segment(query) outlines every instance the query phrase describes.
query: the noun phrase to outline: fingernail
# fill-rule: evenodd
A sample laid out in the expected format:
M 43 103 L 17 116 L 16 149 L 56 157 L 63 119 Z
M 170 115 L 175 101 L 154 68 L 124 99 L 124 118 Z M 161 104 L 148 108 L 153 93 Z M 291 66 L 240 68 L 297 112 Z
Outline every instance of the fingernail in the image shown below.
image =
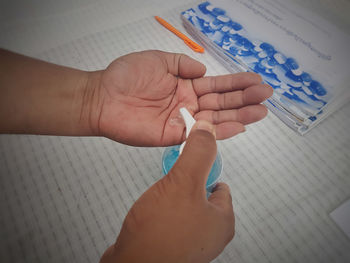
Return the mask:
M 211 133 L 216 137 L 216 135 L 215 126 L 211 123 L 207 121 L 203 120 L 198 120 L 193 127 L 192 130 L 203 130 L 207 131 Z

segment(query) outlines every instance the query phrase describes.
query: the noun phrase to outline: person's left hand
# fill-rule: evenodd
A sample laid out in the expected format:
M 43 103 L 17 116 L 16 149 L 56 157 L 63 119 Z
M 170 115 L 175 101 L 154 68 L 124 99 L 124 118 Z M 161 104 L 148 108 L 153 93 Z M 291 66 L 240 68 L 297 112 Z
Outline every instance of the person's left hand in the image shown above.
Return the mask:
M 103 71 L 94 72 L 92 78 L 93 88 L 90 92 L 91 98 L 86 98 L 94 103 L 94 107 L 86 109 L 91 112 L 90 120 L 98 134 L 129 145 L 146 146 L 164 146 L 182 143 L 184 139 L 184 123 L 179 114 L 179 109 L 184 106 L 193 114 L 195 119 L 204 119 L 215 124 L 217 139 L 225 139 L 244 131 L 244 125 L 257 121 L 266 116 L 267 112 L 266 107 L 259 104 L 272 95 L 272 87 L 262 83 L 261 77 L 254 73 L 242 73 L 211 77 L 203 77 L 206 70 L 205 66 L 185 55 L 155 51 L 145 51 L 127 55 L 119 58 L 114 61 Z

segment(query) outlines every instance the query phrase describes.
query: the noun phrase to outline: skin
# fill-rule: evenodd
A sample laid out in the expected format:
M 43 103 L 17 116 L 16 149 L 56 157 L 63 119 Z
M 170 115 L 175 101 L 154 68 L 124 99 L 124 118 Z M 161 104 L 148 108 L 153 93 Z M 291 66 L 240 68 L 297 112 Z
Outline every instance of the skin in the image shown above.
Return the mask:
M 272 95 L 272 88 L 262 82 L 261 77 L 254 73 L 242 73 L 219 76 L 204 77 L 205 66 L 185 55 L 155 51 L 145 51 L 126 55 L 115 60 L 104 70 L 88 72 L 52 64 L 30 58 L 0 49 L 0 133 L 14 133 L 89 136 L 104 136 L 121 143 L 138 146 L 167 146 L 181 143 L 185 138 L 185 126 L 179 115 L 179 108 L 186 107 L 193 115 L 197 121 L 191 132 L 183 152 L 169 174 L 157 182 L 140 197 L 129 211 L 117 240 L 103 255 L 100 262 L 165 262 L 208 262 L 218 256 L 234 235 L 234 217 L 230 192 L 227 184 L 219 183 L 210 197 L 206 199 L 205 184 L 216 155 L 216 139 L 226 139 L 244 131 L 244 126 L 260 120 L 266 116 L 267 110 L 261 103 Z
M 113 262 L 141 262 L 167 262 L 209 262 L 218 256 L 234 235 L 234 216 L 231 196 L 227 185 L 220 182 L 207 200 L 206 195 L 205 184 L 216 157 L 216 144 L 213 125 L 204 121 L 198 121 L 192 129 L 183 151 L 178 161 L 167 175 L 156 183 L 137 200 L 127 215 L 116 243 L 107 250 L 100 261 L 104 263 Z M 201 151 L 204 147 L 208 151 Z
M 215 77 L 203 77 L 206 70 L 204 65 L 184 55 L 167 53 L 158 51 L 146 51 L 122 57 L 111 63 L 105 71 L 101 72 L 100 98 L 101 114 L 97 121 L 100 133 L 119 142 L 131 145 L 149 145 L 153 146 L 178 144 L 184 140 L 184 125 L 182 121 L 175 125 L 171 125 L 171 120 L 179 120 L 179 109 L 185 106 L 191 111 L 195 119 L 202 119 L 210 121 L 216 125 L 217 139 L 225 139 L 244 131 L 244 125 L 262 119 L 267 113 L 266 108 L 259 104 L 272 94 L 272 88 L 262 83 L 261 76 L 253 73 L 244 73 Z M 124 76 L 138 76 L 138 78 L 128 77 Z M 118 124 L 123 122 L 123 128 Z

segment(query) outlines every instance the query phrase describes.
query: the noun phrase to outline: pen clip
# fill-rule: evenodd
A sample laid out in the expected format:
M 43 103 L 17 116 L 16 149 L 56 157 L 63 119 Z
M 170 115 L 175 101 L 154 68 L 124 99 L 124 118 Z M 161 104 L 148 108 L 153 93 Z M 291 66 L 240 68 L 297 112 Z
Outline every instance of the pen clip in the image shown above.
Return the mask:
M 183 39 L 184 43 L 188 46 L 193 50 L 196 51 L 194 52 L 204 53 L 204 48 L 199 45 L 191 40 L 189 39 Z

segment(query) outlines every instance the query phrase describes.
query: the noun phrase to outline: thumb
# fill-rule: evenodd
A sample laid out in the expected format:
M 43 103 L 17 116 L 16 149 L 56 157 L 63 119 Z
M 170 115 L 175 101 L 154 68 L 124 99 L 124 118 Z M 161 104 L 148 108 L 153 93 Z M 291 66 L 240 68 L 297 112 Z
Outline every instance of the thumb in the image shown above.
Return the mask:
M 196 60 L 184 54 L 161 52 L 165 58 L 165 60 L 167 64 L 169 72 L 174 75 L 179 76 L 183 78 L 190 78 L 192 79 L 201 77 L 205 74 L 206 70 L 206 68 L 203 64 Z
M 170 172 L 172 177 L 178 181 L 181 185 L 183 190 L 188 189 L 192 192 L 198 189 L 199 192 L 205 193 L 205 185 L 212 166 L 216 158 L 217 150 L 215 136 L 215 127 L 207 121 L 199 120 L 194 124 L 182 153 Z

